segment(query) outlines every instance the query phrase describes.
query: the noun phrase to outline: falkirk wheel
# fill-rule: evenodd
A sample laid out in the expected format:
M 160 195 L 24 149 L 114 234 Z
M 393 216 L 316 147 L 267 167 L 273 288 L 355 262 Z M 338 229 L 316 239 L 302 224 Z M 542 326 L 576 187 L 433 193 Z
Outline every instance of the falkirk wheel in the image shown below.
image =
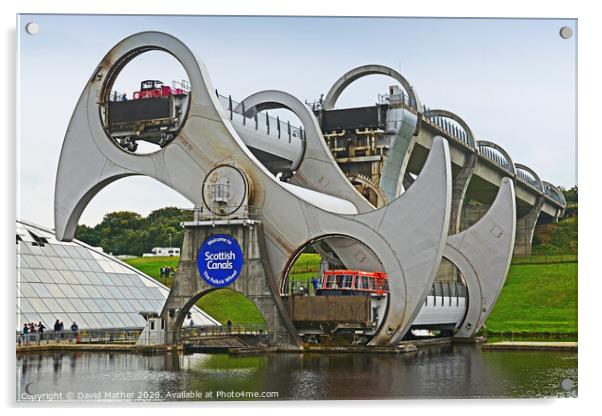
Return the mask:
M 401 192 L 389 183 L 385 189 L 389 202 L 381 207 L 374 207 L 352 186 L 331 155 L 314 114 L 298 99 L 282 91 L 261 91 L 234 105 L 231 100 L 226 109 L 213 88 L 206 68 L 180 40 L 160 32 L 142 32 L 126 38 L 112 48 L 94 70 L 77 103 L 64 140 L 58 168 L 55 193 L 55 227 L 58 240 L 72 240 L 81 213 L 93 197 L 107 185 L 126 176 L 141 175 L 151 177 L 182 194 L 197 207 L 194 221 L 186 225 L 180 263 L 173 285 L 161 315 L 166 343 L 179 343 L 179 331 L 189 308 L 203 295 L 224 286 L 240 292 L 254 301 L 266 320 L 267 332 L 278 335 L 271 343 L 302 346 L 293 303 L 297 301 L 311 321 L 312 304 L 288 295 L 284 289 L 293 263 L 309 243 L 335 256 L 346 269 L 385 273 L 389 287 L 376 305 L 358 296 L 339 298 L 334 307 L 357 305 L 368 318 L 363 318 L 369 346 L 396 345 L 425 313 L 442 258 L 446 258 L 456 266 L 464 278 L 466 291 L 461 316 L 453 321 L 457 336 L 472 336 L 482 326 L 501 290 L 511 259 L 516 224 L 513 180 L 505 178 L 490 209 L 478 222 L 462 232 L 449 236 L 453 185 L 448 140 L 439 136 L 434 138 L 426 162 L 410 188 Z M 149 154 L 135 154 L 131 141 L 116 138 L 116 125 L 124 125 L 120 108 L 130 103 L 113 103 L 109 97 L 117 75 L 129 61 L 148 50 L 162 50 L 174 56 L 185 67 L 191 87 L 183 96 L 168 98 L 169 124 L 160 136 L 161 149 Z M 284 107 L 297 115 L 303 124 L 296 158 L 287 181 L 277 177 L 256 150 L 262 146 L 257 131 L 257 111 Z M 417 120 L 409 115 L 401 135 L 412 135 Z M 411 147 L 399 150 L 396 166 L 402 167 Z M 141 134 L 137 123 L 129 137 Z

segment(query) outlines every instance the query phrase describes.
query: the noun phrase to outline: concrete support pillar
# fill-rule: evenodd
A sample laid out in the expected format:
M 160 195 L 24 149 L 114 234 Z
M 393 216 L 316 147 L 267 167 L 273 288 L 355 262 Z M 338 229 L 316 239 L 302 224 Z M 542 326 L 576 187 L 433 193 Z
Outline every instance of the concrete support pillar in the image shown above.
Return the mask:
M 470 180 L 474 172 L 477 160 L 477 153 L 474 152 L 467 157 L 465 166 L 460 171 L 453 179 L 452 186 L 452 200 L 450 221 L 448 234 L 450 235 L 457 234 L 461 229 L 461 220 L 464 201 Z
M 270 342 L 272 346 L 300 347 L 302 343 L 292 323 L 288 317 L 286 306 L 279 295 L 278 286 L 266 265 L 266 256 L 261 223 L 257 222 L 250 225 L 235 223 L 216 225 L 194 225 L 186 226 L 180 260 L 174 282 L 161 314 L 165 320 L 166 340 L 168 344 L 179 344 L 179 332 L 186 315 L 195 302 L 216 288 L 209 285 L 200 277 L 197 267 L 197 251 L 204 241 L 212 235 L 219 234 L 228 234 L 237 240 L 243 252 L 244 262 L 240 276 L 226 288 L 237 291 L 253 301 L 265 319 Z
M 468 205 L 464 204 L 462 208 L 461 225 L 460 230 L 462 231 L 467 229 L 477 222 L 481 218 L 486 214 L 490 207 L 491 206 L 487 204 L 477 205 Z
M 539 196 L 536 203 L 528 213 L 522 217 L 517 219 L 517 224 L 514 251 L 514 257 L 524 257 L 532 255 L 531 254 L 533 234 L 544 202 L 544 196 Z
M 477 155 L 475 151 L 467 157 L 465 166 L 461 168 L 458 174 L 452 178 L 452 195 L 451 210 L 448 235 L 458 234 L 461 230 L 461 223 L 465 196 L 477 162 Z M 435 281 L 449 281 L 453 282 L 458 280 L 459 276 L 458 271 L 451 262 L 442 259 Z

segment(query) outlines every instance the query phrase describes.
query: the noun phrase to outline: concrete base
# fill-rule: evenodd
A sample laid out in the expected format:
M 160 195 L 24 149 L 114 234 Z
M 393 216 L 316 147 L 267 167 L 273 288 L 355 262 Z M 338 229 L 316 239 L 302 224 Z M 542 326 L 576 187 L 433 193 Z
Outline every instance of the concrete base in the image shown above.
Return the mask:
M 240 276 L 227 288 L 241 293 L 254 302 L 266 321 L 270 346 L 292 346 L 301 347 L 302 343 L 287 313 L 286 308 L 279 294 L 275 280 L 267 275 L 270 267 L 264 267 L 263 261 L 267 261 L 263 239 L 263 231 L 260 222 L 256 221 L 248 225 L 234 223 L 211 226 L 210 224 L 186 225 L 180 260 L 174 282 L 161 315 L 165 320 L 166 344 L 179 344 L 179 333 L 186 315 L 194 303 L 216 288 L 209 285 L 200 277 L 197 267 L 197 259 L 198 249 L 206 239 L 215 234 L 228 234 L 235 238 L 241 246 L 244 257 L 244 263 Z M 234 326 L 242 322 L 233 322 Z

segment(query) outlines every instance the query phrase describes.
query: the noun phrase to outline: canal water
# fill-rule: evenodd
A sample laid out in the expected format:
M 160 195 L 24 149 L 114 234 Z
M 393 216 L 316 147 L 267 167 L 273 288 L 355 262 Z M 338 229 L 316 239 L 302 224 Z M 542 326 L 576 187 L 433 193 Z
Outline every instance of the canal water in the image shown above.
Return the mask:
M 483 351 L 475 345 L 454 345 L 423 348 L 417 352 L 404 354 L 296 353 L 269 354 L 253 356 L 230 356 L 226 354 L 181 354 L 173 353 L 147 356 L 138 354 L 107 352 L 65 352 L 31 353 L 17 356 L 17 401 L 24 402 L 39 400 L 131 401 L 219 400 L 275 400 L 463 398 L 577 397 L 577 352 L 517 351 Z

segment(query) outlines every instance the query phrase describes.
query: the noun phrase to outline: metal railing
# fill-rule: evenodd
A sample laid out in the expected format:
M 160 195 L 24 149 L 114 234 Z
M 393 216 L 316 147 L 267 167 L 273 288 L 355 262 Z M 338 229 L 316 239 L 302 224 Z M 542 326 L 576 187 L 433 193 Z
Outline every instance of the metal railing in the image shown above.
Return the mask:
M 423 105 L 423 112 L 424 118 L 429 124 L 442 132 L 445 136 L 450 138 L 468 148 L 472 150 L 475 146 L 468 134 L 464 129 L 452 122 L 446 117 L 435 115 L 429 115 L 430 109 Z
M 266 112 L 263 114 L 254 111 L 252 116 L 245 115 L 249 109 L 245 109 L 244 102 L 242 103 L 233 100 L 231 96 L 222 96 L 216 89 L 216 94 L 222 106 L 226 110 L 230 120 L 239 119 L 246 128 L 253 129 L 268 136 L 273 137 L 279 140 L 287 140 L 289 144 L 294 140 L 305 141 L 305 133 L 302 127 L 298 127 L 291 124 L 290 121 L 283 121 L 278 117 L 274 118 Z
M 113 90 L 109 95 L 109 101 L 116 102 L 127 101 L 126 95 L 125 93 L 121 93 L 117 91 Z
M 54 331 L 34 332 L 24 333 L 21 331 L 16 332 L 16 341 L 17 345 L 35 345 L 48 344 L 71 343 L 86 344 L 84 343 L 95 344 L 114 344 L 119 343 L 130 344 L 135 343 L 143 329 L 141 328 L 134 328 L 130 329 L 81 329 L 77 331 L 63 330 L 65 331 Z
M 546 196 L 560 204 L 561 206 L 566 207 L 566 202 L 563 195 L 561 193 L 557 188 L 550 184 L 544 182 L 544 192 Z
M 539 264 L 548 264 L 571 263 L 576 263 L 578 260 L 578 254 L 560 254 L 558 255 L 534 255 L 526 257 L 513 257 L 511 263 L 512 265 Z
M 538 192 L 544 192 L 539 181 L 529 172 L 517 166 L 516 169 L 516 178 L 522 183 L 528 186 Z
M 185 79 L 183 79 L 179 82 L 174 80 L 171 85 L 172 89 L 180 89 L 184 91 L 185 93 L 189 93 L 191 90 L 191 86 L 189 81 Z
M 195 207 L 193 213 L 193 222 L 206 221 L 223 221 L 230 222 L 236 220 L 243 220 L 247 219 L 252 220 L 261 220 L 261 208 L 244 204 L 240 206 L 236 206 L 223 204 L 216 202 L 208 207 Z M 220 210 L 222 210 L 224 214 L 219 214 Z
M 29 333 L 25 334 L 21 331 L 16 331 L 16 342 L 18 346 L 62 344 L 123 344 L 131 345 L 136 343 L 143 332 L 143 328 L 133 328 L 129 329 L 83 329 L 76 331 L 49 331 Z M 159 338 L 156 333 L 146 333 L 154 345 L 169 343 L 176 334 L 179 342 L 193 342 L 200 339 L 211 337 L 246 336 L 257 336 L 267 344 L 275 342 L 272 338 L 279 337 L 278 333 L 270 333 L 265 325 L 252 323 L 242 323 L 234 325 L 208 325 L 183 327 L 178 331 L 168 331 L 162 332 Z
M 416 103 L 414 99 L 401 89 L 399 93 L 391 94 L 378 94 L 378 103 L 382 105 L 385 104 L 394 105 L 399 104 L 410 107 L 414 109 L 416 108 Z
M 222 336 L 239 335 L 263 335 L 269 333 L 265 325 L 251 323 L 251 324 L 243 323 L 231 326 L 225 325 L 218 326 L 214 325 L 208 326 L 201 326 L 183 327 L 180 331 L 180 341 L 189 340 L 193 340 L 197 338 Z
M 479 155 L 489 161 L 509 174 L 514 175 L 514 167 L 512 163 L 504 156 L 500 152 L 493 148 L 483 144 L 478 144 L 478 149 Z

